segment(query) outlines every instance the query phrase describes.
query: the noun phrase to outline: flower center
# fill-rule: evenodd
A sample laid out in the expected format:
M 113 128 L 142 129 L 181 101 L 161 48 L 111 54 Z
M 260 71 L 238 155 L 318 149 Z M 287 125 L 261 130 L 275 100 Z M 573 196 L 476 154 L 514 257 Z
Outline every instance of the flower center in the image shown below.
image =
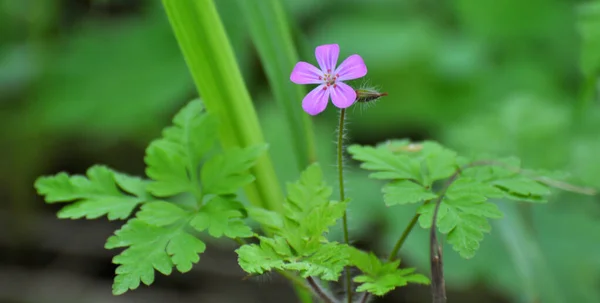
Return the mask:
M 327 85 L 328 86 L 334 85 L 334 87 L 336 82 L 339 75 L 340 74 L 332 74 L 330 69 L 326 72 L 328 73 L 324 73 L 322 77 L 319 78 L 324 81 Z

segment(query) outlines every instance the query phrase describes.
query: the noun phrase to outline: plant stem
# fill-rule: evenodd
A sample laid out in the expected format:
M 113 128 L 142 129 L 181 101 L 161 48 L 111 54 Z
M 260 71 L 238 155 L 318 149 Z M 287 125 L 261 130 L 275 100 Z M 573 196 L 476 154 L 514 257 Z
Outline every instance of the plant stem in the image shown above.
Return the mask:
M 388 257 L 388 261 L 394 261 L 399 251 L 403 245 L 408 236 L 418 221 L 420 214 L 416 213 L 413 217 L 407 226 L 404 230 L 400 238 L 396 243 Z M 359 303 L 366 303 L 370 297 L 370 293 L 365 292 L 362 297 Z M 431 201 L 427 201 L 423 204 L 429 203 Z
M 336 303 L 335 299 L 331 298 L 320 286 L 313 278 L 309 276 L 307 279 L 307 281 L 314 293 L 326 303 Z
M 408 236 L 416 224 L 420 215 L 420 214 L 416 213 L 408 225 L 403 232 L 401 236 L 395 245 L 390 254 L 388 258 L 388 261 L 394 261 L 399 251 L 403 245 Z
M 343 166 L 343 143 L 345 127 L 345 109 L 341 108 L 340 112 L 338 129 L 337 152 L 337 159 L 338 177 L 339 183 L 340 201 L 344 201 L 345 199 L 344 177 Z M 345 270 L 346 282 L 346 290 L 348 301 L 348 303 L 352 303 L 352 288 L 351 281 L 350 268 L 346 266 Z M 344 242 L 349 245 L 349 236 L 347 218 L 347 211 L 345 211 L 343 217 L 343 228 Z

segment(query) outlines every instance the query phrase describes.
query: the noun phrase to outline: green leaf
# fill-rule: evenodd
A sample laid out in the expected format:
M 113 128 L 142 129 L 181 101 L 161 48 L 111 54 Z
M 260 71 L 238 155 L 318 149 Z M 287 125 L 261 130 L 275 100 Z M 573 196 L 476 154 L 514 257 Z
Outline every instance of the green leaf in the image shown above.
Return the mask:
M 489 185 L 480 182 L 474 179 L 466 177 L 457 179 L 449 188 L 446 195 L 442 201 L 439 208 L 437 220 L 437 227 L 440 232 L 448 234 L 447 239 L 448 243 L 452 244 L 454 249 L 464 258 L 472 258 L 479 247 L 479 243 L 483 238 L 483 234 L 490 231 L 490 227 L 487 218 L 502 218 L 503 215 L 496 205 L 487 201 L 488 197 L 498 197 L 499 193 L 498 190 Z M 424 228 L 430 228 L 435 207 L 434 202 L 426 205 L 421 206 L 417 211 L 420 215 L 419 220 L 420 225 Z
M 260 245 L 253 244 L 247 245 L 243 245 L 235 251 L 238 255 L 238 262 L 241 268 L 246 272 L 252 274 L 261 274 L 276 269 L 283 270 L 284 258 L 274 251 L 275 250 L 265 242 L 261 242 Z
M 265 239 L 261 239 L 261 245 L 252 244 L 250 245 L 245 245 L 236 250 L 238 257 L 238 261 L 243 270 L 251 274 L 261 274 L 275 269 L 296 271 L 304 278 L 311 276 L 318 277 L 324 280 L 334 281 L 338 279 L 345 266 L 348 264 L 348 246 L 336 243 L 328 243 L 324 244 L 307 256 L 294 256 L 289 249 L 274 249 L 272 245 L 273 241 L 269 241 Z M 284 241 L 275 241 L 283 246 Z
M 281 232 L 284 227 L 284 219 L 282 215 L 276 212 L 257 207 L 247 206 L 246 209 L 248 213 L 248 216 L 261 225 L 261 227 L 268 229 L 273 232 Z
M 418 160 L 412 159 L 408 156 L 403 154 L 395 154 L 390 150 L 384 147 L 380 147 L 376 148 L 368 146 L 353 145 L 348 148 L 348 151 L 352 156 L 356 160 L 362 161 L 361 168 L 369 170 L 378 171 L 369 175 L 370 178 L 379 179 L 412 179 L 418 181 L 422 180 L 420 164 Z
M 338 202 L 329 200 L 332 193 L 331 187 L 327 186 L 323 180 L 323 175 L 320 166 L 316 163 L 311 165 L 301 174 L 300 179 L 296 182 L 287 184 L 288 195 L 284 207 L 284 214 L 286 219 L 286 229 L 283 233 L 290 237 L 297 235 L 306 240 L 306 244 L 309 246 L 321 240 L 323 234 L 328 232 L 330 226 L 336 225 L 337 220 L 343 217 L 344 212 L 346 208 L 347 201 Z M 304 245 L 296 244 L 296 250 L 306 246 Z
M 391 262 L 384 262 L 372 253 L 367 253 L 354 248 L 350 248 L 350 260 L 351 264 L 359 268 L 364 274 L 355 277 L 354 281 L 361 284 L 357 289 L 358 292 L 368 292 L 378 296 L 381 296 L 398 287 L 406 286 L 408 283 L 429 284 L 429 279 L 423 275 L 414 273 L 415 269 L 413 268 L 399 269 L 400 261 L 398 260 Z
M 146 151 L 145 162 L 147 166 L 146 173 L 150 178 L 154 180 L 147 188 L 153 195 L 160 197 L 167 197 L 189 191 L 191 191 L 192 185 L 188 177 L 185 160 L 180 153 L 180 146 L 174 143 L 163 140 L 157 140 L 150 144 Z
M 322 171 L 319 164 L 313 164 L 301 173 L 300 179 L 296 182 L 287 184 L 287 191 L 286 204 L 284 204 L 285 216 L 289 219 L 299 224 L 300 224 L 304 217 L 316 207 L 324 205 L 328 203 L 332 193 L 332 188 L 326 185 L 323 179 Z
M 327 243 L 322 245 L 312 254 L 300 261 L 291 262 L 284 264 L 283 269 L 298 271 L 300 275 L 304 278 L 311 276 L 319 277 L 321 280 L 334 281 L 338 280 L 341 273 L 349 261 L 348 247 L 345 245 L 337 243 Z
M 202 158 L 213 146 L 216 135 L 216 120 L 210 115 L 204 112 L 202 103 L 198 100 L 193 100 L 176 115 L 173 120 L 174 125 L 165 129 L 162 138 L 152 142 L 146 151 L 145 161 L 147 165 L 146 174 L 155 181 L 148 186 L 148 190 L 153 194 L 160 197 L 167 197 L 186 192 L 197 192 L 199 187 L 198 180 L 198 167 Z
M 113 294 L 118 295 L 137 288 L 142 283 L 149 285 L 154 282 L 154 269 L 165 275 L 169 275 L 175 265 L 180 272 L 188 272 L 193 264 L 199 261 L 199 254 L 205 251 L 206 246 L 202 241 L 186 233 L 183 228 L 186 224 L 177 224 L 167 227 L 152 226 L 138 219 L 132 219 L 107 240 L 105 247 L 109 249 L 121 247 L 128 247 L 122 253 L 113 258 L 113 263 L 119 264 L 113 286 Z
M 242 238 L 254 236 L 252 230 L 242 221 L 243 213 L 242 215 L 243 205 L 239 202 L 231 199 L 218 196 L 214 196 L 211 200 L 209 200 L 191 220 L 190 225 L 200 232 L 208 229 L 208 233 L 213 237 L 218 238 L 224 235 L 230 238 Z
M 424 154 L 426 167 L 427 167 L 429 183 L 438 180 L 446 179 L 455 173 L 458 167 L 457 162 L 457 153 L 448 149 L 433 141 L 427 141 L 422 143 L 422 153 Z
M 239 256 L 239 262 L 242 269 L 251 274 L 259 274 L 276 269 L 297 271 L 302 277 L 315 276 L 325 280 L 337 280 L 341 272 L 348 262 L 347 246 L 332 242 L 328 242 L 324 235 L 344 214 L 347 206 L 347 201 L 329 201 L 332 191 L 323 181 L 323 176 L 320 166 L 316 163 L 311 165 L 302 173 L 300 178 L 297 182 L 288 184 L 288 196 L 284 204 L 285 218 L 273 212 L 250 208 L 249 214 L 260 222 L 270 226 L 275 235 L 271 238 L 259 236 L 260 244 L 245 245 L 236 251 Z
M 115 172 L 105 166 L 97 165 L 88 169 L 87 176 L 76 175 L 70 176 L 63 172 L 53 176 L 41 177 L 36 180 L 35 187 L 40 195 L 45 196 L 46 203 L 69 202 L 75 202 L 62 208 L 58 213 L 58 217 L 75 219 L 82 218 L 93 219 L 106 215 L 109 220 L 124 219 L 130 216 L 135 207 L 149 198 L 143 189 L 146 181 Z M 129 195 L 120 190 L 119 186 L 126 191 L 134 195 Z
M 452 244 L 454 249 L 464 258 L 468 259 L 473 257 L 479 247 L 479 242 L 483 240 L 483 233 L 491 231 L 491 227 L 485 217 L 463 213 L 457 213 L 456 215 L 457 219 L 456 226 L 453 230 L 448 233 L 447 239 L 448 243 Z
M 514 197 L 513 193 L 514 194 L 524 197 L 535 197 L 546 196 L 550 194 L 549 188 L 545 185 L 531 179 L 521 176 L 517 176 L 517 177 L 509 179 L 496 180 L 492 182 L 492 184 L 508 193 L 507 197 Z
M 151 225 L 158 226 L 166 226 L 174 223 L 179 220 L 183 219 L 190 216 L 190 212 L 187 211 L 176 205 L 172 203 L 161 201 L 157 201 L 144 204 L 141 209 L 135 216 L 142 221 Z
M 383 188 L 384 198 L 385 204 L 388 206 L 408 204 L 421 202 L 427 200 L 433 199 L 437 197 L 437 195 L 420 185 L 411 181 L 405 180 L 400 180 L 402 181 L 397 181 L 386 184 Z
M 172 263 L 176 266 L 177 270 L 183 273 L 190 271 L 193 264 L 198 262 L 200 259 L 198 254 L 199 254 L 205 251 L 206 247 L 205 243 L 180 229 L 170 240 L 166 248 L 166 252 L 171 258 Z
M 267 145 L 259 145 L 242 149 L 236 148 L 230 150 L 223 154 L 216 155 L 204 164 L 201 172 L 202 186 L 205 194 L 216 194 L 221 195 L 234 194 L 243 186 L 253 182 L 255 178 L 248 170 L 254 165 L 257 160 L 267 149 Z

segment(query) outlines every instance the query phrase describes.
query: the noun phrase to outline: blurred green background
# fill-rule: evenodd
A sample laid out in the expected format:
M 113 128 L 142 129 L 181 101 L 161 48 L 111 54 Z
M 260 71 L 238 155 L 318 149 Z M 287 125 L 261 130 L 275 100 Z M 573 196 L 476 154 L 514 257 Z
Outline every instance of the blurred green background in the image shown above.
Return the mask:
M 113 253 L 102 249 L 105 240 L 120 224 L 103 219 L 92 221 L 59 221 L 55 216 L 56 206 L 45 205 L 32 188 L 36 176 L 62 171 L 81 173 L 97 162 L 133 174 L 143 175 L 143 151 L 148 142 L 157 136 L 178 109 L 197 94 L 159 1 L 125 0 L 0 0 L 0 240 L 0 302 L 294 302 L 293 290 L 277 276 L 244 281 L 229 244 L 211 245 L 191 274 L 160 277 L 155 285 L 112 298 L 110 286 L 115 267 L 109 262 Z M 349 143 L 373 144 L 391 138 L 434 139 L 466 155 L 481 152 L 522 157 L 525 168 L 566 170 L 586 185 L 600 188 L 600 111 L 596 97 L 600 59 L 600 5 L 580 1 L 536 0 L 451 0 L 283 0 L 302 60 L 314 63 L 314 46 L 329 43 L 340 43 L 341 58 L 357 52 L 364 58 L 370 73 L 356 85 L 375 85 L 390 95 L 371 107 L 354 106 L 349 112 Z M 463 260 L 448 246 L 444 253 L 449 302 L 600 302 L 600 198 L 557 192 L 548 204 L 535 206 L 497 201 L 507 216 L 494 222 L 475 259 Z M 216 0 L 249 90 L 253 95 L 278 173 L 282 181 L 294 180 L 299 172 L 290 157 L 290 143 L 281 112 L 275 103 L 237 2 L 261 0 Z M 352 161 L 348 165 L 348 191 L 353 200 L 350 211 L 351 233 L 357 244 L 385 256 L 414 213 L 411 207 L 386 208 L 382 201 L 379 182 L 369 181 Z M 333 178 L 336 112 L 332 108 L 314 119 L 320 160 Z M 418 267 L 420 272 L 429 273 L 427 232 L 417 227 L 401 252 L 404 264 Z M 412 286 L 398 290 L 376 302 L 430 302 L 428 287 Z

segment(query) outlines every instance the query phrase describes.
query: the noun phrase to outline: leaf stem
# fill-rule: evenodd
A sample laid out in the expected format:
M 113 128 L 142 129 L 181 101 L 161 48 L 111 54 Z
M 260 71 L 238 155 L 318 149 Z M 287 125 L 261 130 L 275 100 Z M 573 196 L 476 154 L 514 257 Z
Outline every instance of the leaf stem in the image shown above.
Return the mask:
M 345 114 L 346 112 L 344 108 L 340 109 L 338 130 L 337 151 L 337 162 L 338 174 L 340 197 L 340 201 L 344 201 L 345 199 L 344 177 L 343 166 L 343 143 L 345 127 Z M 347 302 L 352 303 L 352 288 L 351 281 L 350 268 L 346 266 L 345 270 L 346 284 Z M 343 228 L 344 242 L 349 245 L 349 236 L 347 218 L 347 211 L 345 211 L 343 217 Z
M 418 221 L 420 214 L 416 213 L 406 227 L 398 241 L 397 241 L 388 258 L 388 261 L 394 261 L 399 251 L 403 245 L 408 236 Z M 424 203 L 428 203 L 430 201 L 428 201 Z
M 399 251 L 403 245 L 408 236 L 418 221 L 420 214 L 416 213 L 411 220 L 404 230 L 400 238 L 396 243 L 388 257 L 388 261 L 394 261 Z M 359 302 L 360 303 L 367 303 L 371 293 L 365 292 Z M 430 200 L 423 203 L 426 204 L 430 202 Z
M 313 278 L 309 276 L 307 279 L 307 281 L 310 286 L 315 294 L 326 303 L 334 303 L 337 301 L 336 300 L 330 297 L 320 286 Z

